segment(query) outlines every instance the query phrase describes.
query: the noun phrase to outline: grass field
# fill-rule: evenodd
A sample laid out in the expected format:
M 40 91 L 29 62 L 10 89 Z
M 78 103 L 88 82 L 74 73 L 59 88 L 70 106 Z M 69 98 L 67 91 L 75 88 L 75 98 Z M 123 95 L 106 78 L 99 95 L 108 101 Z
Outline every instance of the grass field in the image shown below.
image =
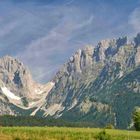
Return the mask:
M 96 140 L 97 135 L 102 131 L 102 129 L 94 128 L 77 128 L 59 127 L 0 127 L 0 140 Z M 113 130 L 110 129 L 106 130 L 107 134 L 108 134 L 111 136 L 111 140 L 140 140 L 140 132 L 133 131 L 119 130 Z

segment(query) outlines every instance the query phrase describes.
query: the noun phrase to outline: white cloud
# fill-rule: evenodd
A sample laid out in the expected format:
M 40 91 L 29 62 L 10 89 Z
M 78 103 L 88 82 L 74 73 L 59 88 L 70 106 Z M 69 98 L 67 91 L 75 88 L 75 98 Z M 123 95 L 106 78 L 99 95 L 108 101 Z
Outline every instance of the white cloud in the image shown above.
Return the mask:
M 133 28 L 136 32 L 139 32 L 140 30 L 140 7 L 139 7 L 135 9 L 131 14 L 129 18 L 129 24 L 131 24 Z
M 67 0 L 65 1 L 66 5 L 68 5 L 72 4 L 75 0 Z
M 15 21 L 9 23 L 5 25 L 4 24 L 4 28 L 3 26 L 0 33 L 0 37 L 3 37 L 8 34 L 11 33 L 12 29 L 13 30 L 18 26 L 19 22 Z
M 35 40 L 32 40 L 30 44 L 29 44 L 25 47 L 25 51 L 17 53 L 19 54 L 15 57 L 17 57 L 24 61 L 31 68 L 33 73 L 36 80 L 41 81 L 43 78 L 44 80 L 52 78 L 52 76 L 58 69 L 66 60 L 69 56 L 70 51 L 75 50 L 77 50 L 80 44 L 73 44 L 73 46 L 72 47 L 70 42 L 69 42 L 73 36 L 73 32 L 76 31 L 81 30 L 85 27 L 93 23 L 93 15 L 89 16 L 85 16 L 85 17 L 77 15 L 73 16 L 76 12 L 81 14 L 79 15 L 84 14 L 77 10 L 80 10 L 75 8 L 71 9 L 67 9 L 64 7 L 60 7 L 56 10 L 62 14 L 62 18 L 61 22 L 60 22 L 55 26 L 45 35 Z
M 8 2 L 3 6 L 4 4 L 0 2 L 0 41 L 0 45 L 1 49 L 0 54 L 2 55 L 7 53 L 17 57 L 27 65 L 28 65 L 31 70 L 33 74 L 35 79 L 39 81 L 45 81 L 49 80 L 52 76 L 58 69 L 78 48 L 83 47 L 84 44 L 90 44 L 98 42 L 98 40 L 107 38 L 114 37 L 130 32 L 127 21 L 128 17 L 128 13 L 124 13 L 124 11 L 118 11 L 118 7 L 114 6 L 114 7 L 106 2 L 99 2 L 96 6 L 96 2 L 92 2 L 71 0 L 64 0 L 64 3 L 47 3 L 42 1 L 40 4 L 36 3 L 29 3 L 29 2 L 18 4 L 12 4 Z M 138 16 L 139 14 L 139 9 L 137 9 L 135 13 L 134 11 L 131 18 L 131 25 L 135 26 L 135 29 L 138 30 L 140 26 L 138 26 L 139 22 Z M 4 28 L 2 28 L 1 24 L 4 17 Z

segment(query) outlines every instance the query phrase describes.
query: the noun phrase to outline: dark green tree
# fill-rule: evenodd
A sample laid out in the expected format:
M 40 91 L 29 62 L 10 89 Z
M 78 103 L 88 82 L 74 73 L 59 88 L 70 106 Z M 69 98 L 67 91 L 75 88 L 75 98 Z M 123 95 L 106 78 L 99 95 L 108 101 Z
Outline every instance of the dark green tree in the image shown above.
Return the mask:
M 133 118 L 135 129 L 138 131 L 140 131 L 140 107 L 136 107 L 134 110 L 133 114 Z

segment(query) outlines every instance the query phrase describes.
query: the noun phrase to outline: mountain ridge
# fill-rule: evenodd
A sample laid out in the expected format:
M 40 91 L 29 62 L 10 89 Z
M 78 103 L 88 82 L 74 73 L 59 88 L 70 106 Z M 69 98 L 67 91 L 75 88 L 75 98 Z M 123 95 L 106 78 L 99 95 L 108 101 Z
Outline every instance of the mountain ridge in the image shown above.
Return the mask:
M 117 39 L 105 40 L 100 41 L 96 46 L 87 46 L 83 49 L 79 49 L 60 69 L 56 74 L 52 80 L 46 85 L 41 85 L 33 81 L 31 76 L 29 72 L 24 75 L 26 70 L 23 66 L 23 64 L 19 64 L 13 65 L 18 62 L 11 57 L 10 61 L 8 56 L 6 56 L 6 63 L 4 59 L 0 59 L 0 79 L 2 79 L 3 74 L 12 79 L 11 81 L 2 80 L 6 88 L 1 87 L 0 96 L 0 104 L 5 104 L 1 108 L 6 111 L 5 107 L 8 108 L 12 102 L 7 102 L 8 98 L 3 99 L 3 95 L 4 91 L 8 91 L 8 93 L 14 96 L 11 97 L 20 98 L 15 97 L 10 90 L 11 85 L 14 85 L 16 93 L 16 96 L 23 95 L 27 99 L 20 103 L 22 107 L 17 103 L 13 105 L 15 109 L 12 113 L 15 115 L 22 115 L 26 114 L 46 117 L 51 116 L 55 118 L 61 118 L 65 120 L 72 121 L 90 121 L 94 123 L 98 126 L 104 126 L 109 123 L 111 123 L 118 128 L 124 128 L 128 127 L 131 123 L 131 113 L 135 106 L 140 106 L 140 83 L 139 77 L 140 73 L 139 69 L 140 65 L 140 34 L 139 32 L 135 38 L 131 41 L 126 37 L 122 37 Z M 121 105 L 124 101 L 129 103 Z M 29 87 L 24 83 L 28 82 Z M 12 58 L 15 63 L 11 63 Z M 27 92 L 23 93 L 23 88 Z M 13 106 L 9 109 L 13 110 Z M 5 114 L 2 112 L 1 110 L 0 114 Z M 25 105 L 22 105 L 24 101 Z M 119 106 L 122 105 L 123 107 Z

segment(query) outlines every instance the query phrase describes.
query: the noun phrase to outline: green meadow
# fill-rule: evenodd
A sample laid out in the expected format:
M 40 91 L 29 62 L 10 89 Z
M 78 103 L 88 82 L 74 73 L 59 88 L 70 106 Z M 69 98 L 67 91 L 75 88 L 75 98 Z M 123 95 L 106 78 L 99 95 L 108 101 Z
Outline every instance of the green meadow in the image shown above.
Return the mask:
M 98 137 L 99 133 L 103 131 L 102 129 L 96 128 L 79 128 L 61 127 L 0 127 L 0 140 L 98 140 L 97 135 Z M 110 135 L 110 139 L 113 140 L 140 140 L 140 132 L 135 131 L 117 130 L 111 129 L 107 129 L 105 130 L 108 135 Z M 107 139 L 102 139 L 105 140 Z

